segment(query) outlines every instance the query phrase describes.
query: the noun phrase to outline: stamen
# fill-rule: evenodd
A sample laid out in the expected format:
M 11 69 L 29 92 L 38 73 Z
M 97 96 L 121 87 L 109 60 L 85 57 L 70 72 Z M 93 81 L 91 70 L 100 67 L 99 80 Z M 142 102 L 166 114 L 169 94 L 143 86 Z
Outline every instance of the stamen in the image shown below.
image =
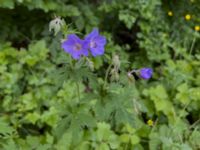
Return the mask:
M 97 46 L 96 42 L 92 41 L 90 43 L 90 48 L 96 48 Z
M 75 44 L 75 45 L 74 49 L 78 51 L 81 50 L 82 47 L 81 44 L 77 44 L 79 43 Z

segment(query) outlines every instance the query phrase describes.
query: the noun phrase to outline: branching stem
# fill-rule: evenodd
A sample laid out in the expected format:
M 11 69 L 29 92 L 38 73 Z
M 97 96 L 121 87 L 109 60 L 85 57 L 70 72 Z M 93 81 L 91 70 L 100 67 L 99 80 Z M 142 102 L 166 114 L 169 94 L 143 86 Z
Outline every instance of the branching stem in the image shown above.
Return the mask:
M 79 84 L 80 83 L 76 82 L 77 91 L 78 99 L 79 103 L 80 101 L 80 89 Z
M 104 82 L 104 89 L 106 86 L 107 82 L 109 73 L 112 66 L 112 62 L 108 67 L 106 71 Z
M 192 43 L 189 53 L 189 55 L 191 55 L 196 41 L 196 37 L 194 37 Z

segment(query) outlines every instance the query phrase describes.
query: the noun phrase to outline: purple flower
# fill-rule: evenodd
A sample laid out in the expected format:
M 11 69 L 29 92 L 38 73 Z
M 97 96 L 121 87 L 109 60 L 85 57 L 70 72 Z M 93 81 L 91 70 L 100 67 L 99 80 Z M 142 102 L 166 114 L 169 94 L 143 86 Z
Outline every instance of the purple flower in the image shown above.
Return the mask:
M 94 28 L 93 31 L 86 36 L 85 40 L 88 46 L 90 51 L 91 51 L 91 54 L 95 57 L 99 55 L 103 55 L 104 53 L 104 47 L 106 43 L 106 38 L 103 36 L 99 35 L 99 33 L 98 29 Z
M 74 34 L 70 34 L 67 36 L 67 40 L 62 43 L 62 47 L 65 51 L 66 52 L 70 54 L 74 59 L 81 59 L 79 58 L 83 55 L 84 56 L 88 56 L 87 43 L 85 43 L 85 41 L 80 39 L 79 37 Z
M 153 70 L 150 68 L 143 68 L 139 70 L 140 77 L 144 79 L 148 79 L 151 78 L 152 74 L 153 74 Z

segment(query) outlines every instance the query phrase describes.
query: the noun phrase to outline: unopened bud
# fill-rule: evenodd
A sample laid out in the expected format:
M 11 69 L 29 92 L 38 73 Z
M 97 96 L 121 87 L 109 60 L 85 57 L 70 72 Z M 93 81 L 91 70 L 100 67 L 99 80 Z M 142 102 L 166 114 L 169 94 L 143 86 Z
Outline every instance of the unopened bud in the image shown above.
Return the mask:
M 120 62 L 119 57 L 117 54 L 115 54 L 112 59 L 113 64 L 116 69 L 119 70 L 120 66 Z
M 110 73 L 111 75 L 111 80 L 116 81 L 120 80 L 119 79 L 119 75 L 118 70 L 114 69 L 112 69 Z
M 50 33 L 53 29 L 54 32 L 54 36 L 55 35 L 60 31 L 62 27 L 65 23 L 63 19 L 61 19 L 58 17 L 57 17 L 49 23 L 49 29 Z
M 153 74 L 153 70 L 150 68 L 141 68 L 139 71 L 139 73 L 140 77 L 146 80 L 150 79 L 151 78 Z

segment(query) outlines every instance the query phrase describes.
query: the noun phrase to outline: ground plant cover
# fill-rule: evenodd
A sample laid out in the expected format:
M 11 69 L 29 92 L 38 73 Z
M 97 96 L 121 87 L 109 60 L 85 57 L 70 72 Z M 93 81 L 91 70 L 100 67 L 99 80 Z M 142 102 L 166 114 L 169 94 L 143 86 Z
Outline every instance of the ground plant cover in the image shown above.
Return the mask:
M 194 0 L 0 0 L 0 150 L 200 150 L 200 24 L 200 0 Z

